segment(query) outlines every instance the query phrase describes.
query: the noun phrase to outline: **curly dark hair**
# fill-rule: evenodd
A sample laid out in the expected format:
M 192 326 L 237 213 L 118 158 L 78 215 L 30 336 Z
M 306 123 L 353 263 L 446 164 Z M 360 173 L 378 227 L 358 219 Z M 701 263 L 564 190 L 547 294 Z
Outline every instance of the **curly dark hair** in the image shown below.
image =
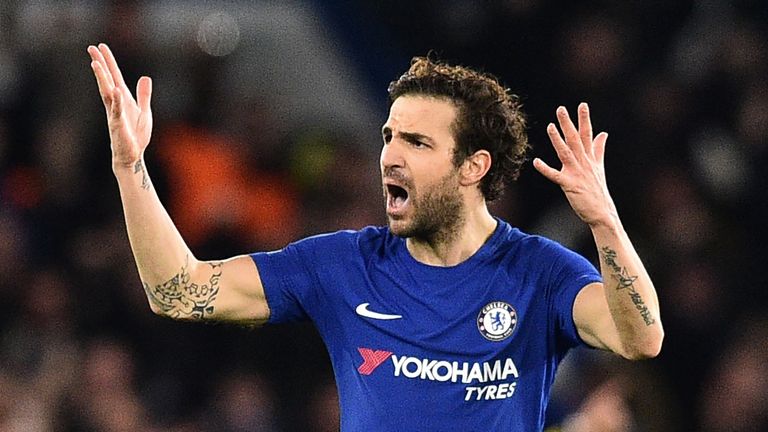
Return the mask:
M 481 182 L 480 188 L 486 201 L 493 201 L 501 195 L 506 184 L 517 179 L 529 148 L 526 130 L 526 120 L 518 97 L 500 85 L 495 77 L 460 66 L 453 66 L 423 57 L 413 57 L 409 70 L 398 79 L 390 83 L 388 90 L 391 103 L 403 95 L 421 95 L 448 99 L 458 107 L 458 113 L 454 128 L 454 137 L 457 144 L 452 162 L 458 167 L 469 156 L 482 149 L 487 150 L 491 155 L 492 164 L 488 172 Z

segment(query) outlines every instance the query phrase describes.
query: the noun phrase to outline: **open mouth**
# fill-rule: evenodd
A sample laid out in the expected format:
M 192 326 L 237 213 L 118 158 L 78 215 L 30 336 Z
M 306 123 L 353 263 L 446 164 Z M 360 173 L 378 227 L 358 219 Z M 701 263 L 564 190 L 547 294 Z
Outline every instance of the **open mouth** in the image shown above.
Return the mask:
M 408 203 L 408 191 L 404 188 L 400 186 L 392 184 L 386 184 L 387 208 L 388 213 L 399 213 L 404 210 Z

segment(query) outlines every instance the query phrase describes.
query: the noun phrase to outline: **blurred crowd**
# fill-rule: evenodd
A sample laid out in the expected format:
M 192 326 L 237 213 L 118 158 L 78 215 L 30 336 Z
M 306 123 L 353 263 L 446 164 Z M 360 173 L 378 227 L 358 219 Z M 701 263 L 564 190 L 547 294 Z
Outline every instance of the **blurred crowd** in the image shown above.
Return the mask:
M 243 2 L 6 0 L 0 4 L 0 431 L 337 431 L 337 397 L 327 353 L 310 324 L 268 326 L 257 330 L 220 325 L 172 322 L 152 315 L 143 294 L 127 240 L 117 188 L 111 172 L 105 116 L 85 50 L 89 43 L 109 42 L 130 84 L 142 74 L 153 76 L 155 129 L 146 159 L 155 187 L 196 256 L 207 260 L 278 247 L 306 235 L 385 222 L 378 175 L 379 128 L 387 115 L 386 85 L 406 69 L 412 56 L 426 54 L 493 73 L 524 100 L 534 156 L 556 161 L 544 131 L 557 106 L 589 101 L 596 130 L 609 131 L 606 161 L 609 186 L 623 220 L 653 279 L 660 297 L 667 339 L 658 359 L 632 363 L 593 350 L 577 349 L 564 360 L 552 396 L 548 422 L 552 431 L 674 431 L 743 432 L 768 430 L 768 292 L 760 269 L 768 263 L 768 169 L 768 3 L 759 0 L 603 1 L 527 0 L 411 0 Z M 597 262 L 589 231 L 575 218 L 559 190 L 529 168 L 492 210 L 526 232 L 548 235 Z

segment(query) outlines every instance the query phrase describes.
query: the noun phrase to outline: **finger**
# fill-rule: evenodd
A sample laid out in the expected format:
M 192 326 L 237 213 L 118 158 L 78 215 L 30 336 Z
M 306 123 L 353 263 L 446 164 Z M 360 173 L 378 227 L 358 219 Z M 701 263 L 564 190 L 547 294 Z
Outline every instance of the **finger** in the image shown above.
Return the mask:
M 558 170 L 553 168 L 547 164 L 539 158 L 535 158 L 533 162 L 534 168 L 539 172 L 546 178 L 551 181 L 559 185 L 560 183 L 561 172 Z
M 106 61 L 103 56 L 99 49 L 94 46 L 89 46 L 88 51 L 91 57 L 92 61 L 98 62 L 104 72 L 105 78 L 105 82 L 110 88 L 114 86 L 114 81 L 107 67 Z
M 136 92 L 138 105 L 142 113 L 146 113 L 150 112 L 150 107 L 152 88 L 152 79 L 146 76 L 142 76 L 139 80 L 137 84 L 137 88 Z
M 559 106 L 556 112 L 559 124 L 567 145 L 572 151 L 574 155 L 578 155 L 584 152 L 584 147 L 581 141 L 578 131 L 569 116 L 565 107 Z
M 547 132 L 550 140 L 556 152 L 558 157 L 563 164 L 564 165 L 569 163 L 573 160 L 574 156 L 572 151 L 560 135 L 558 131 L 556 126 L 551 122 L 547 127 Z
M 594 154 L 596 159 L 600 164 L 604 164 L 604 159 L 605 149 L 607 141 L 608 135 L 605 131 L 598 134 L 593 143 L 594 147 Z
M 106 109 L 109 109 L 111 102 L 111 95 L 113 87 L 109 84 L 107 79 L 106 74 L 101 64 L 97 61 L 91 61 L 91 67 L 95 76 L 101 97 Z
M 589 108 L 587 103 L 581 103 L 578 108 L 578 131 L 583 145 L 587 154 L 592 155 L 593 148 L 592 144 L 593 140 L 593 133 L 590 116 Z
M 118 66 L 114 56 L 109 47 L 106 44 L 102 43 L 99 46 L 99 50 L 103 56 L 106 62 L 106 65 L 111 74 L 113 79 L 116 86 L 122 88 L 127 89 L 126 85 L 121 72 Z

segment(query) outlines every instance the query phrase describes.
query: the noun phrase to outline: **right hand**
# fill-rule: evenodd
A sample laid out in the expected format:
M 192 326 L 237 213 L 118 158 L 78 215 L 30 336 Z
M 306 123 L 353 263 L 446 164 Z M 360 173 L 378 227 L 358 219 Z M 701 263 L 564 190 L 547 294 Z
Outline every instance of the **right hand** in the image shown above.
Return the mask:
M 113 169 L 123 168 L 133 168 L 135 164 L 141 161 L 145 150 L 149 143 L 152 127 L 152 116 L 150 106 L 152 83 L 149 77 L 143 76 L 138 80 L 135 101 L 125 82 L 115 59 L 108 46 L 102 43 L 97 46 L 88 46 L 88 52 L 92 60 L 91 65 L 98 84 L 99 91 L 107 114 L 111 144 Z

